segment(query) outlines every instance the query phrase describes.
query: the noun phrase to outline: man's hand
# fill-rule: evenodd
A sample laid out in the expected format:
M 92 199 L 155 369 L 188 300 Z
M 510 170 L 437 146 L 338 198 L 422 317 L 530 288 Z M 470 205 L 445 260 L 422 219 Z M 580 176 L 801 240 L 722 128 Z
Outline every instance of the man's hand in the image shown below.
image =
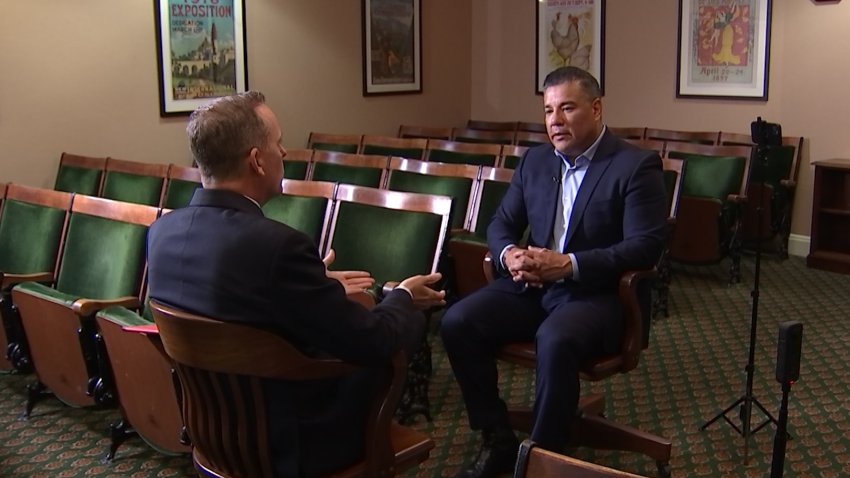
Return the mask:
M 405 288 L 411 292 L 414 304 L 418 309 L 426 309 L 435 306 L 440 306 L 445 305 L 445 290 L 435 290 L 429 286 L 438 282 L 443 276 L 438 272 L 433 274 L 412 276 L 402 281 L 399 285 Z
M 327 270 L 327 267 L 332 264 L 335 259 L 335 253 L 332 248 L 323 259 L 326 269 L 326 276 L 340 282 L 343 286 L 347 295 L 351 295 L 360 293 L 371 287 L 375 281 L 367 271 L 333 271 Z
M 531 246 L 527 249 L 523 249 L 516 247 L 509 249 L 504 256 L 504 261 L 507 268 L 515 282 L 523 282 L 533 287 L 542 287 L 544 283 L 553 282 L 572 275 L 572 266 L 569 255 L 556 252 L 548 249 Z

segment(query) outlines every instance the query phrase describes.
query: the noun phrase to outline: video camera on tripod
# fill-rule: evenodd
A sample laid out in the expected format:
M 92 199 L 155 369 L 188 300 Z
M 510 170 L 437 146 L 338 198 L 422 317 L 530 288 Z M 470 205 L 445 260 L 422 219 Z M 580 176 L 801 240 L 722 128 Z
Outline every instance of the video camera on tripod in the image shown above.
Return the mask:
M 752 142 L 760 147 L 778 146 L 782 144 L 782 136 L 781 125 L 764 121 L 759 115 L 756 121 L 751 122 L 751 134 Z

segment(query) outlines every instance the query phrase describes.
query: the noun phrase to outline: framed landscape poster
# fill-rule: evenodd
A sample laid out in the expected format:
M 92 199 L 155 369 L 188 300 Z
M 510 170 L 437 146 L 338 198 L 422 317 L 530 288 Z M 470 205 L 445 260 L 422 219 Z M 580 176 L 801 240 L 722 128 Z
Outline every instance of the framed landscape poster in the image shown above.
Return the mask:
M 605 0 L 535 0 L 536 10 L 536 93 L 543 93 L 543 81 L 548 73 L 560 67 L 571 65 L 588 71 L 597 79 L 604 92 L 604 32 Z
M 679 20 L 677 98 L 711 98 L 767 100 L 770 47 L 771 0 L 679 0 Z
M 421 7 L 420 0 L 362 0 L 363 64 L 363 96 L 386 94 L 417 93 L 422 92 L 421 72 L 422 68 L 421 49 Z
M 240 0 L 154 0 L 161 116 L 185 115 L 214 98 L 246 91 L 247 85 L 244 3 Z

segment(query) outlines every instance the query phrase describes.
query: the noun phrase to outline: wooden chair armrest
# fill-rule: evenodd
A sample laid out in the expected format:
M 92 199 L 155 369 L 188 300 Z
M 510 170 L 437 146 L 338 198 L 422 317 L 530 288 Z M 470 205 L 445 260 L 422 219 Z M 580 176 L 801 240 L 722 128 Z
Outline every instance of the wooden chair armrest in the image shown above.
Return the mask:
M 780 185 L 788 189 L 794 189 L 796 186 L 796 181 L 791 179 L 782 179 L 784 180 L 780 180 Z
M 370 310 L 374 308 L 377 302 L 375 296 L 367 291 L 359 292 L 347 296 L 350 301 L 356 302 L 362 305 L 366 308 Z
M 383 391 L 382 398 L 374 401 L 366 434 L 365 460 L 368 465 L 365 476 L 391 476 L 394 465 L 395 455 L 390 438 L 390 430 L 394 416 L 404 390 L 404 383 L 407 372 L 407 360 L 403 350 L 399 350 L 393 357 L 386 378 L 387 382 Z
M 730 194 L 727 197 L 727 201 L 738 204 L 746 203 L 748 199 L 746 195 Z
M 24 282 L 38 282 L 51 283 L 55 280 L 53 274 L 49 272 L 45 272 L 25 274 L 6 273 L 0 272 L 0 289 L 4 290 L 13 285 Z
M 628 371 L 634 369 L 637 365 L 640 353 L 643 348 L 643 318 L 640 312 L 641 308 L 638 299 L 638 285 L 643 280 L 656 278 L 658 274 L 654 268 L 647 270 L 640 270 L 626 271 L 621 275 L 619 285 L 619 297 L 626 310 L 624 328 L 624 337 L 626 337 L 621 354 L 622 362 L 622 371 Z
M 488 251 L 485 256 L 482 263 L 483 273 L 488 283 L 492 283 L 495 278 L 494 271 L 495 273 L 495 265 L 493 262 L 492 254 Z
M 120 306 L 137 309 L 141 306 L 139 299 L 135 297 L 128 296 L 114 299 L 101 300 L 82 298 L 74 302 L 71 307 L 74 312 L 79 315 L 85 317 L 91 316 L 98 311 L 110 306 Z

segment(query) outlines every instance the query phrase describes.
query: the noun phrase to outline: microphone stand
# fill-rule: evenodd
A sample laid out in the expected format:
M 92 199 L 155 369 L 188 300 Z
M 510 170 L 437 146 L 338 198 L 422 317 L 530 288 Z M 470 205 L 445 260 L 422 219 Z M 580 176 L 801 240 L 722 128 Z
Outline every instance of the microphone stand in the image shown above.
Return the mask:
M 755 255 L 754 284 L 751 292 L 752 304 L 749 350 L 748 362 L 745 368 L 747 376 L 745 394 L 699 428 L 703 431 L 715 422 L 722 418 L 737 432 L 744 437 L 744 464 L 748 464 L 748 456 L 750 436 L 770 423 L 777 423 L 776 419 L 756 398 L 753 393 L 754 368 L 759 296 L 762 232 L 762 219 L 765 191 L 765 172 L 767 168 L 768 146 L 756 145 L 756 159 L 762 165 L 761 185 L 756 213 L 757 225 Z M 751 424 L 752 413 L 754 404 L 767 417 L 765 421 L 753 428 Z M 741 423 L 741 428 L 727 416 L 729 412 L 740 406 L 739 416 Z
M 791 386 L 791 382 L 785 381 L 782 384 L 782 396 L 780 408 L 778 425 L 775 433 L 771 471 L 770 478 L 782 478 L 784 470 L 784 461 L 787 439 L 788 398 Z

